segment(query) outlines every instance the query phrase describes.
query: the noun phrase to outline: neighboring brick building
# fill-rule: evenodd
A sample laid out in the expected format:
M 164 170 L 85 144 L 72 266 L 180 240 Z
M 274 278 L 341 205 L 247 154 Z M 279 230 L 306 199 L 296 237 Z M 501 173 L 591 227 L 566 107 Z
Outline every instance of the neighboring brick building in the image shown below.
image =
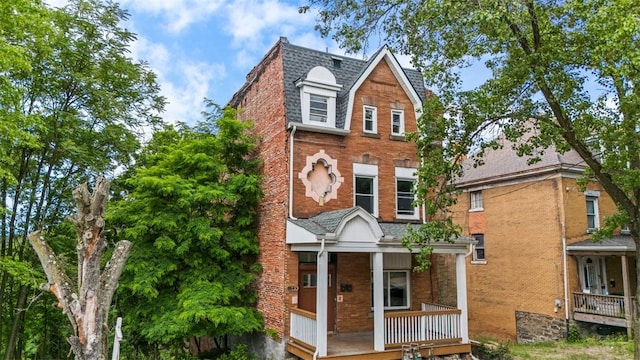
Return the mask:
M 247 76 L 247 81 L 233 97 L 231 106 L 241 109 L 240 118 L 254 120 L 255 131 L 261 138 L 259 153 L 264 162 L 264 197 L 260 210 L 259 234 L 263 272 L 257 284 L 259 309 L 272 336 L 254 336 L 254 349 L 261 351 L 262 358 L 281 359 L 292 353 L 304 359 L 349 353 L 376 353 L 377 359 L 400 359 L 402 344 L 428 343 L 438 355 L 468 353 L 470 349 L 466 327 L 465 260 L 469 240 L 435 245 L 434 253 L 455 255 L 457 292 L 446 296 L 457 300 L 458 309 L 438 305 L 438 267 L 422 273 L 412 272 L 415 259 L 399 242 L 409 226 L 418 226 L 423 219 L 421 209 L 414 207 L 411 191 L 419 163 L 414 144 L 406 141 L 404 135 L 417 129 L 416 121 L 425 93 L 422 77 L 416 70 L 403 69 L 385 46 L 365 61 L 294 46 L 282 37 Z
M 468 263 L 467 279 L 470 335 L 474 336 L 514 340 L 521 342 L 552 340 L 566 337 L 569 323 L 575 321 L 626 327 L 625 313 L 628 318 L 629 295 L 635 292 L 634 247 L 630 237 L 623 235 L 597 243 L 590 242 L 590 232 L 608 215 L 613 214 L 615 207 L 611 199 L 597 182 L 589 183 L 583 192 L 575 183 L 585 169 L 582 159 L 573 151 L 561 154 L 547 148 L 538 163 L 528 166 L 526 157 L 518 157 L 508 141 L 503 140 L 503 148 L 486 152 L 483 166 L 473 167 L 473 157 L 464 161 L 465 174 L 456 184 L 463 192 L 453 212 L 457 223 L 463 227 L 465 234 L 475 237 L 478 242 Z M 626 293 L 622 285 L 627 284 Z

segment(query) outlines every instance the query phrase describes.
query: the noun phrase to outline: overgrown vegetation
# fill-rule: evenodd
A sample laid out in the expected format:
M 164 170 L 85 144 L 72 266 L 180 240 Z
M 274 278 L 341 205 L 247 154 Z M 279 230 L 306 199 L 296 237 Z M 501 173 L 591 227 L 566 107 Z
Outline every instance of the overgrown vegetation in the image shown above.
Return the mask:
M 473 347 L 473 355 L 482 360 L 554 360 L 558 359 L 583 360 L 608 360 L 629 359 L 633 357 L 633 342 L 628 340 L 624 337 L 609 337 L 605 338 L 595 337 L 580 337 L 578 329 L 574 327 L 573 335 L 570 327 L 570 338 L 565 341 L 561 341 L 525 344 L 483 342 L 479 345 Z

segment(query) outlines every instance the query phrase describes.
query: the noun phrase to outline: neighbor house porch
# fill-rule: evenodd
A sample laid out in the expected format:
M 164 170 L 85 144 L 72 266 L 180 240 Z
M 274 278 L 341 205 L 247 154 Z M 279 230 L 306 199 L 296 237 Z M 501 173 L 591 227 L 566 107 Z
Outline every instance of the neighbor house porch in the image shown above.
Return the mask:
M 630 236 L 624 235 L 620 235 L 598 242 L 587 240 L 567 246 L 567 253 L 575 257 L 578 265 L 578 274 L 581 292 L 574 292 L 571 297 L 574 320 L 598 324 L 621 327 L 626 327 L 629 335 L 631 335 L 632 327 L 633 301 L 636 287 L 635 262 L 635 246 Z

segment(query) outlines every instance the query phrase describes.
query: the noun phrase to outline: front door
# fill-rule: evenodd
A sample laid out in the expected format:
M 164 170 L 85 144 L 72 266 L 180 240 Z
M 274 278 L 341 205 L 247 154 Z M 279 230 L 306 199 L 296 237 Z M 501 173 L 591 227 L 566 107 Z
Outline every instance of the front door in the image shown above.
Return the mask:
M 580 276 L 582 287 L 584 293 L 606 295 L 608 294 L 606 279 L 606 272 L 605 259 L 600 256 L 588 256 L 580 258 L 579 263 Z
M 317 264 L 301 263 L 299 266 L 299 281 L 298 304 L 298 308 L 311 312 L 316 313 L 316 292 L 318 280 L 317 277 Z M 336 300 L 335 267 L 333 264 L 329 264 L 328 273 L 329 278 L 328 283 L 327 324 L 327 330 L 330 332 L 334 331 L 335 323 L 335 316 Z

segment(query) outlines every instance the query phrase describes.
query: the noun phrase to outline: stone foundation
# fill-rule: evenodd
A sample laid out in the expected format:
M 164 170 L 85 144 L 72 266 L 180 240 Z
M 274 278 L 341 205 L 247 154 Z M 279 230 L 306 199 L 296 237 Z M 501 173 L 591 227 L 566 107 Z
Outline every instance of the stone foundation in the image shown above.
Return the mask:
M 517 337 L 516 341 L 519 343 L 528 343 L 550 341 L 555 341 L 566 338 L 567 327 L 564 319 L 556 318 L 547 315 L 518 311 L 516 311 L 516 327 Z

